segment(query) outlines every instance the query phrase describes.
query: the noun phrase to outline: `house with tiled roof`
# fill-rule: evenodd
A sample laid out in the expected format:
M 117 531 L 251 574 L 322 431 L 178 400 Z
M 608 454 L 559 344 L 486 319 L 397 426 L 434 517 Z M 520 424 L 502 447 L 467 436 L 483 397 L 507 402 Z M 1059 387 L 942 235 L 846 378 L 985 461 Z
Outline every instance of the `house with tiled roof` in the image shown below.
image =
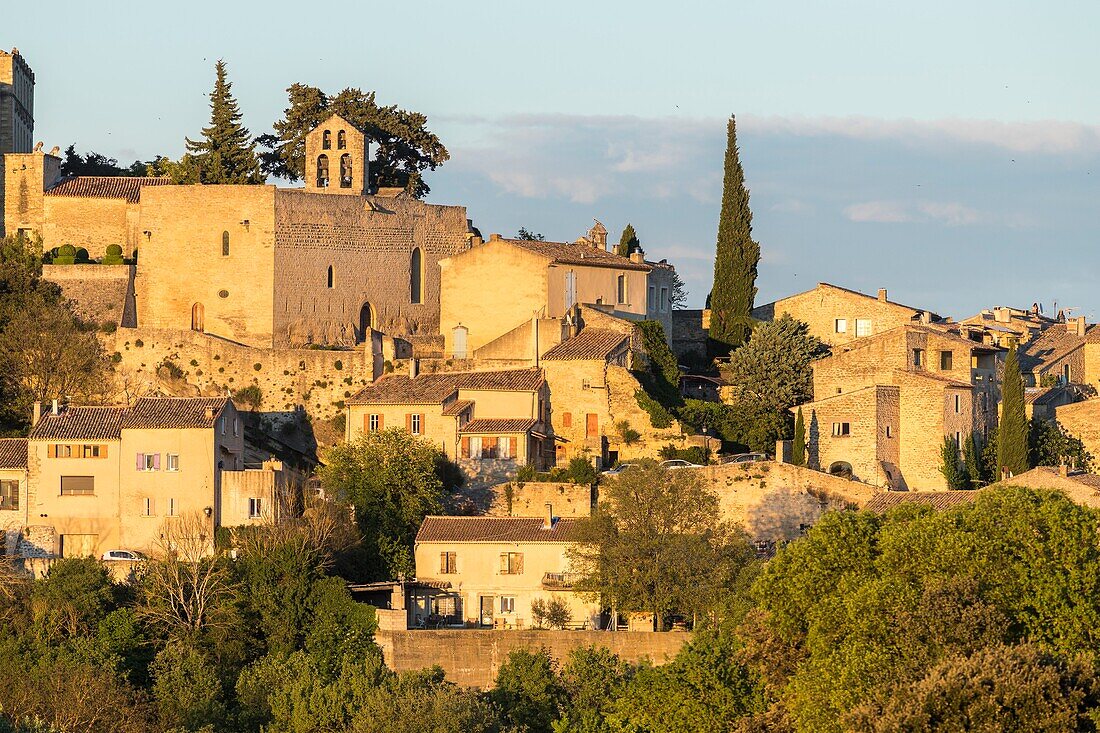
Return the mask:
M 425 518 L 417 534 L 414 549 L 417 586 L 408 602 L 410 626 L 434 625 L 505 629 L 523 629 L 537 626 L 531 606 L 537 601 L 564 600 L 569 613 L 568 628 L 594 628 L 599 616 L 599 605 L 582 598 L 572 590 L 577 577 L 572 570 L 567 553 L 573 542 L 576 520 L 555 516 L 552 504 L 546 504 L 543 517 L 512 517 L 478 516 L 472 517 L 430 516 Z
M 1049 328 L 1056 325 L 1059 321 L 1043 314 L 1037 302 L 1029 309 L 1000 306 L 983 310 L 971 317 L 960 321 L 960 325 L 980 329 L 988 342 L 1007 348 L 1012 343 L 1025 344 Z
M 412 360 L 410 375 L 387 375 L 365 387 L 346 401 L 346 439 L 352 442 L 363 434 L 398 428 L 429 442 L 461 467 L 471 481 L 494 482 L 511 477 L 519 467 L 531 465 L 541 470 L 547 466 L 546 450 L 553 450 L 546 427 L 549 394 L 543 371 L 537 368 L 460 372 L 416 373 L 417 362 Z
M 1050 386 L 1055 383 L 1088 385 L 1094 388 L 1100 387 L 1100 325 L 1090 324 L 1083 316 L 1068 319 L 1046 329 L 1039 335 L 1019 348 L 1020 371 L 1028 386 Z
M 229 398 L 142 397 L 131 406 L 97 406 L 55 405 L 43 412 L 37 404 L 24 450 L 28 473 L 24 520 L 17 552 L 26 557 L 100 556 L 109 549 L 148 551 L 156 545 L 165 525 L 190 514 L 210 523 L 212 537 L 216 529 L 276 519 L 285 498 L 285 478 L 277 464 L 251 468 L 244 465 L 244 427 L 239 414 Z M 0 445 L 0 464 L 6 453 Z
M 13 554 L 22 527 L 26 525 L 27 513 L 28 466 L 27 455 L 28 440 L 24 438 L 0 438 L 0 528 L 4 533 L 3 551 L 9 556 Z

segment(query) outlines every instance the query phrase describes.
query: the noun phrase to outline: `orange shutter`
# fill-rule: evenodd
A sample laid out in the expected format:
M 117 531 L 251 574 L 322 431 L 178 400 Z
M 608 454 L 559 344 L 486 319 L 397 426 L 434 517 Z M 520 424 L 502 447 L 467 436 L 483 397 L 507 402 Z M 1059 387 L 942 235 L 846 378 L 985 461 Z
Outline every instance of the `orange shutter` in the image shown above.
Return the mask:
M 420 434 L 425 435 L 427 434 L 426 427 L 426 416 L 423 412 L 419 416 Z
M 470 441 L 469 437 L 461 437 L 461 458 L 470 458 Z
M 514 459 L 518 457 L 517 454 L 518 438 L 514 437 L 509 438 L 510 446 L 509 455 Z
M 378 415 L 378 430 L 380 431 L 384 430 L 384 415 L 380 413 Z
M 572 416 L 571 412 L 563 412 L 562 423 L 563 427 L 568 428 L 572 427 Z
M 99 458 L 106 459 L 108 455 L 108 445 L 101 445 L 100 448 Z
M 370 432 L 370 414 L 365 414 L 363 422 L 363 432 L 366 433 Z
M 50 444 L 48 447 L 48 458 L 56 458 L 56 450 L 57 446 L 54 444 Z
M 406 417 L 406 431 L 410 433 L 412 432 L 412 414 L 407 412 Z

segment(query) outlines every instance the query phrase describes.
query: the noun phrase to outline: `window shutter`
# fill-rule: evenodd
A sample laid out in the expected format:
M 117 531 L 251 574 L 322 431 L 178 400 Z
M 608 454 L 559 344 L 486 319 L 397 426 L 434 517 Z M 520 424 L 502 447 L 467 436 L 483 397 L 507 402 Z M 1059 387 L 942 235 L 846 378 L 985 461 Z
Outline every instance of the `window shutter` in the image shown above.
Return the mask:
M 445 575 L 448 571 L 447 561 L 448 553 L 446 552 L 441 552 L 440 559 L 440 573 Z
M 106 459 L 108 455 L 108 445 L 102 445 L 98 447 L 100 448 L 99 457 L 105 459 Z
M 377 422 L 378 426 L 378 430 L 381 431 L 385 429 L 384 420 L 384 414 L 379 413 Z
M 420 434 L 427 434 L 426 427 L 426 415 L 422 412 L 419 416 L 419 430 Z
M 371 415 L 368 413 L 364 415 L 363 422 L 363 433 L 370 433 L 370 421 Z
M 517 574 L 522 574 L 524 570 L 524 566 L 523 561 L 524 558 L 523 553 L 516 553 L 514 556 L 513 568 L 513 572 Z
M 412 432 L 412 414 L 407 412 L 406 417 L 406 431 L 410 433 Z
M 160 469 L 160 454 L 158 453 L 153 456 L 154 460 L 153 465 L 153 469 L 159 471 Z
M 470 437 L 461 437 L 461 458 L 470 458 Z
M 500 553 L 500 574 L 508 574 L 508 557 L 507 553 Z
M 563 413 L 562 421 L 563 427 L 567 428 L 572 427 L 572 415 L 570 411 Z
M 51 443 L 48 447 L 47 453 L 49 458 L 56 458 L 56 445 Z
M 518 440 L 516 437 L 510 437 L 509 440 L 509 454 L 511 458 L 518 458 L 517 454 Z
M 137 470 L 143 470 L 145 462 L 145 455 L 142 453 L 137 453 Z

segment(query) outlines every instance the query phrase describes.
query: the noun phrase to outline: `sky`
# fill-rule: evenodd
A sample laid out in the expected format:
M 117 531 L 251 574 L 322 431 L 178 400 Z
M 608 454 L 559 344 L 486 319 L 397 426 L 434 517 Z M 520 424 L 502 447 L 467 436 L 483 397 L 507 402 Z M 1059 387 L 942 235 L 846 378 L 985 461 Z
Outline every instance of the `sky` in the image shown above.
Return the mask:
M 761 252 L 758 304 L 808 289 L 821 280 L 871 293 L 886 286 L 892 300 L 962 318 L 993 305 L 1042 306 L 1100 319 L 1100 94 L 1096 94 L 1100 63 L 1100 3 L 991 1 L 902 3 L 874 1 L 632 2 L 319 2 L 45 2 L 14 14 L 0 8 L 0 48 L 18 47 L 35 71 L 36 141 L 100 152 L 126 163 L 160 154 L 176 156 L 207 121 L 214 60 L 224 58 L 247 124 L 254 134 L 267 132 L 286 106 L 285 87 L 299 81 L 333 92 L 349 86 L 376 91 L 378 101 L 425 113 L 452 157 L 428 178 L 432 202 L 464 205 L 481 232 L 512 235 L 521 227 L 570 242 L 600 219 L 616 241 L 625 223 L 633 223 L 649 258 L 673 261 L 688 285 L 691 305 L 700 306 L 710 288 L 721 190 L 726 118 L 736 113 L 739 143 Z

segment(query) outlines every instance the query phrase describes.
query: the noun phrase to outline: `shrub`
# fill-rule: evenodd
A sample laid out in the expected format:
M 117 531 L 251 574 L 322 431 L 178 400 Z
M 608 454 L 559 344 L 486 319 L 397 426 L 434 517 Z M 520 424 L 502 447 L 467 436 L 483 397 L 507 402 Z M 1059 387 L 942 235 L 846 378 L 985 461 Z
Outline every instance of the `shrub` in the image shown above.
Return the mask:
M 343 368 L 343 364 L 341 360 L 336 360 L 334 363 L 334 368 L 337 370 L 342 370 Z
M 116 351 L 111 355 L 111 361 L 116 364 L 122 362 L 122 356 L 120 352 Z
M 106 321 L 101 324 L 101 331 L 108 334 L 112 334 L 116 332 L 117 328 L 117 324 L 113 321 Z
M 263 395 L 262 390 L 258 385 L 253 384 L 242 388 L 233 393 L 233 398 L 234 402 L 248 407 L 252 410 L 257 410 L 262 402 Z
M 538 474 L 534 466 L 532 465 L 524 465 L 518 469 L 515 479 L 518 482 L 526 482 L 535 481 Z
M 142 348 L 144 345 L 143 341 L 140 339 L 136 339 L 134 343 L 135 348 Z
M 532 616 L 538 628 L 564 629 L 572 619 L 568 603 L 560 597 L 554 596 L 547 600 L 540 598 L 534 600 L 531 605 Z
M 191 359 L 193 360 L 190 360 L 190 366 L 195 367 L 199 366 L 199 362 L 195 359 Z
M 675 445 L 669 444 L 659 449 L 659 456 L 663 459 L 667 460 L 676 459 L 685 460 L 697 464 L 704 465 L 708 463 L 707 452 L 702 446 L 694 446 L 687 448 L 677 448 Z
M 179 366 L 169 359 L 165 359 L 157 368 L 158 372 L 164 371 L 171 379 L 182 379 L 184 376 L 184 372 Z
M 258 362 L 257 362 L 253 364 L 253 369 L 257 371 L 261 371 L 262 369 L 262 363 Z
M 627 445 L 631 445 L 635 443 L 641 438 L 641 434 L 636 430 L 633 429 L 628 420 L 623 420 L 616 423 L 616 428 L 623 444 Z
M 56 256 L 53 259 L 53 264 L 62 265 L 71 265 L 75 263 L 77 251 L 71 244 L 65 244 L 58 248 Z
M 590 484 L 595 482 L 597 478 L 597 474 L 595 468 L 587 458 L 578 455 L 571 460 L 567 471 L 567 475 L 569 479 L 578 484 Z
M 637 390 L 635 393 L 636 400 L 640 408 L 646 411 L 649 415 L 652 426 L 658 428 L 667 428 L 671 427 L 673 419 L 672 414 L 656 400 L 643 390 Z

